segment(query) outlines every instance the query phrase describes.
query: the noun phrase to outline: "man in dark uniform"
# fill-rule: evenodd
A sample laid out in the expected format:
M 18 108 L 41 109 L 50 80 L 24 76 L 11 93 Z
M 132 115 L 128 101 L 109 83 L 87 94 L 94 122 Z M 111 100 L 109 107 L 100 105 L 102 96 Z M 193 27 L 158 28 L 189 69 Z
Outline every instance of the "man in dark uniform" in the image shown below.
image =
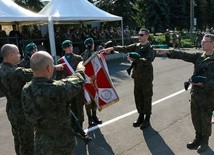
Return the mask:
M 203 53 L 188 53 L 180 51 L 172 50 L 174 51 L 166 51 L 169 58 L 176 59 L 180 59 L 194 64 L 194 71 L 192 76 L 189 81 L 192 85 L 191 92 L 191 99 L 190 103 L 192 120 L 196 135 L 195 139 L 187 144 L 187 149 L 197 149 L 198 153 L 205 152 L 208 148 L 208 141 L 211 134 L 212 125 L 211 124 L 212 112 L 214 108 L 214 97 L 213 99 L 214 93 L 214 34 L 205 34 L 202 40 L 201 44 L 204 51 Z
M 73 73 L 69 73 L 71 72 L 67 69 L 70 67 L 72 68 L 74 72 L 76 71 L 77 66 L 79 63 L 79 62 L 83 61 L 82 57 L 73 53 L 73 49 L 72 42 L 69 40 L 65 40 L 62 44 L 62 48 L 65 53 L 65 55 L 58 60 L 58 64 L 65 64 L 67 67 L 64 68 L 64 70 L 56 72 L 56 79 L 59 80 L 65 78 L 70 75 L 75 73 Z M 82 127 L 82 124 L 84 120 L 84 114 L 83 110 L 84 100 L 84 93 L 80 91 L 78 95 L 77 95 L 73 98 L 72 99 L 71 103 L 76 103 L 70 108 L 77 117 Z M 68 64 L 65 63 L 67 62 Z
M 7 41 L 7 37 L 6 39 L 7 35 L 6 32 L 2 29 L 2 25 L 0 25 L 0 47 L 2 47 Z
M 0 79 L 1 84 L 0 84 L 2 91 L 5 95 L 7 99 L 6 111 L 7 115 L 12 127 L 12 133 L 14 137 L 14 139 L 15 151 L 17 155 L 33 155 L 34 150 L 33 141 L 34 138 L 33 127 L 26 121 L 22 106 L 21 99 L 21 91 L 25 83 L 31 80 L 32 75 L 32 71 L 30 69 L 18 68 L 17 69 L 17 64 L 21 63 L 20 62 L 20 54 L 17 46 L 13 44 L 5 44 L 1 49 L 1 54 L 3 58 L 3 62 L 1 67 L 0 70 Z
M 18 66 L 26 68 L 30 68 L 30 59 L 33 54 L 38 51 L 37 46 L 35 43 L 29 43 L 26 47 L 24 55 L 24 58 L 23 58 Z
M 94 100 L 92 99 L 91 98 L 91 103 L 89 105 L 85 105 L 86 111 L 88 118 L 88 122 L 89 126 L 93 126 L 98 124 L 102 124 L 102 120 L 97 117 L 97 108 L 98 108 Z M 83 60 L 86 61 L 89 57 L 93 55 L 95 51 L 94 50 L 95 46 L 93 38 L 87 38 L 84 42 L 85 47 L 88 48 L 83 52 L 85 53 L 82 53 Z
M 136 107 L 139 114 L 138 118 L 133 124 L 134 127 L 141 127 L 142 130 L 150 125 L 150 116 L 152 112 L 152 106 L 153 86 L 152 81 L 153 83 L 153 68 L 152 63 L 155 58 L 155 52 L 150 44 L 148 40 L 149 34 L 149 30 L 144 28 L 141 28 L 138 34 L 139 38 L 139 43 L 132 44 L 127 46 L 116 46 L 108 48 L 106 49 L 110 51 L 113 50 L 126 53 L 131 52 L 135 52 L 139 54 L 141 58 L 135 59 L 132 58 L 133 64 L 132 78 L 134 79 L 134 94 Z M 144 117 L 145 114 L 145 119 Z
M 23 88 L 22 97 L 23 106 L 26 117 L 29 122 L 33 124 L 35 131 L 35 155 L 73 155 L 76 142 L 73 132 L 71 117 L 70 109 L 69 105 L 72 98 L 79 93 L 83 89 L 84 77 L 84 72 L 83 74 L 84 67 L 78 67 L 79 71 L 74 75 L 70 76 L 65 79 L 56 81 L 51 79 L 53 73 L 54 67 L 54 63 L 52 58 L 50 54 L 44 51 L 39 51 L 32 56 L 30 61 L 33 72 L 34 77 L 31 82 L 27 83 Z
M 12 29 L 9 34 L 9 37 L 12 37 L 10 39 L 10 43 L 15 44 L 18 46 L 20 42 L 19 42 L 21 39 L 21 34 L 17 29 L 16 25 L 12 25 Z

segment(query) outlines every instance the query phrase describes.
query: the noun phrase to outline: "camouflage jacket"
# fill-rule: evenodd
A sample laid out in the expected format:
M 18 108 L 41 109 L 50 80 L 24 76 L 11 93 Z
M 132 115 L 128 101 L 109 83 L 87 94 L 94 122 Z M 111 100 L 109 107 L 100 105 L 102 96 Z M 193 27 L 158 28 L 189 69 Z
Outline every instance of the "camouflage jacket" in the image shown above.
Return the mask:
M 30 58 L 27 57 L 27 58 L 22 59 L 20 63 L 21 64 L 18 64 L 19 67 L 30 68 L 31 68 L 30 65 Z
M 0 72 L 1 86 L 3 87 L 7 100 L 7 111 L 9 108 L 13 112 L 16 117 L 21 116 L 19 115 L 23 113 L 22 107 L 21 100 L 21 92 L 23 87 L 26 83 L 26 82 L 30 81 L 33 75 L 31 69 L 26 69 L 12 65 L 8 63 L 3 62 L 1 68 L 0 67 Z
M 197 86 L 192 86 L 191 93 L 203 95 L 210 96 L 213 98 L 214 92 L 214 55 L 208 56 L 204 53 L 188 53 L 180 51 L 174 51 L 169 54 L 166 55 L 170 58 L 177 59 L 185 60 L 184 61 L 193 63 L 194 65 L 194 70 L 193 75 L 202 76 L 204 76 L 208 78 L 208 80 L 204 85 L 203 87 Z
M 114 46 L 114 50 L 117 51 L 126 53 L 131 52 L 137 52 L 141 57 L 140 59 L 136 60 L 134 60 L 133 64 L 134 64 L 133 68 L 132 77 L 133 78 L 137 80 L 142 80 L 142 82 L 149 83 L 152 81 L 153 81 L 153 68 L 152 63 L 155 58 L 156 53 L 155 52 L 150 44 L 151 43 L 144 44 L 146 45 L 141 45 L 140 43 L 136 43 L 126 46 Z
M 82 90 L 84 79 L 82 74 L 78 73 L 74 76 L 70 76 L 65 79 L 56 81 L 54 80 L 43 78 L 34 78 L 24 86 L 22 93 L 22 102 L 26 119 L 35 126 L 36 131 L 54 131 L 58 132 L 71 131 L 71 119 L 70 114 L 69 101 L 78 93 Z
M 83 61 L 82 57 L 73 53 L 69 54 L 66 54 L 65 57 L 69 64 L 70 64 L 74 71 L 76 71 L 77 66 L 79 63 L 79 62 Z M 68 76 L 69 76 L 68 73 L 64 67 L 64 70 L 62 71 L 57 71 L 56 74 L 56 78 L 57 80 L 65 78 Z M 61 61 L 61 57 L 58 61 L 58 64 L 64 63 Z

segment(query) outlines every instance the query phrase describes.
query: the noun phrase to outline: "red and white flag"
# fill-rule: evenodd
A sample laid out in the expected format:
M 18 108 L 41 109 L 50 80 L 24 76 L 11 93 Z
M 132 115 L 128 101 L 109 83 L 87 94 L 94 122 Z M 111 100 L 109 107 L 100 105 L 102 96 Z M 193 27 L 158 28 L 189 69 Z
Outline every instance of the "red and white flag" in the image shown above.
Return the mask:
M 65 57 L 66 56 L 64 56 L 60 58 L 60 60 L 63 64 L 64 62 L 64 66 L 66 70 L 68 73 L 68 75 L 75 75 L 75 71 L 74 70 L 69 63 Z M 91 101 L 90 97 L 88 93 L 84 88 L 84 94 L 86 102 L 86 104 L 90 104 L 91 102 Z
M 91 57 L 86 60 L 83 64 L 85 67 L 85 73 L 86 77 L 85 88 L 91 97 L 93 98 L 97 105 L 99 110 L 101 110 L 104 108 L 109 106 L 110 105 L 119 101 L 119 98 L 111 80 L 108 73 L 107 68 L 108 70 L 106 63 L 105 65 L 105 61 L 103 64 L 104 59 L 100 58 L 98 55 L 98 53 L 94 53 Z

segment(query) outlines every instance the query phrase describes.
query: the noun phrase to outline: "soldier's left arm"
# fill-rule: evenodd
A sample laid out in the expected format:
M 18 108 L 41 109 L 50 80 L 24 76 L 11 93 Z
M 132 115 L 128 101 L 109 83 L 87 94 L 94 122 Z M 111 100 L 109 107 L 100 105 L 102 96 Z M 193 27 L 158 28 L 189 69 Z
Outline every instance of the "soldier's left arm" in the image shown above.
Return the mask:
M 147 51 L 147 53 L 145 57 L 141 58 L 140 59 L 141 63 L 144 65 L 150 65 L 154 60 L 156 55 L 156 51 L 152 49 L 154 48 L 151 46 L 150 46 Z

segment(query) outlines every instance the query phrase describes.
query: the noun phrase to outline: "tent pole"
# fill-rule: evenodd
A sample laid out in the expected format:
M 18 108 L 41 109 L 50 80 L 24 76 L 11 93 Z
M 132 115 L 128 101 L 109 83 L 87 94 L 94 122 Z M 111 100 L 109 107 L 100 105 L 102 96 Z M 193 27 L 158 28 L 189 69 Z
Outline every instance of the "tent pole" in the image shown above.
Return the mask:
M 56 51 L 55 39 L 54 28 L 53 19 L 52 21 L 51 16 L 48 21 L 48 26 L 49 38 L 50 46 L 51 54 L 54 60 L 54 62 L 57 62 Z
M 121 30 L 122 42 L 122 46 L 124 46 L 124 39 L 123 26 L 123 18 L 121 21 Z

